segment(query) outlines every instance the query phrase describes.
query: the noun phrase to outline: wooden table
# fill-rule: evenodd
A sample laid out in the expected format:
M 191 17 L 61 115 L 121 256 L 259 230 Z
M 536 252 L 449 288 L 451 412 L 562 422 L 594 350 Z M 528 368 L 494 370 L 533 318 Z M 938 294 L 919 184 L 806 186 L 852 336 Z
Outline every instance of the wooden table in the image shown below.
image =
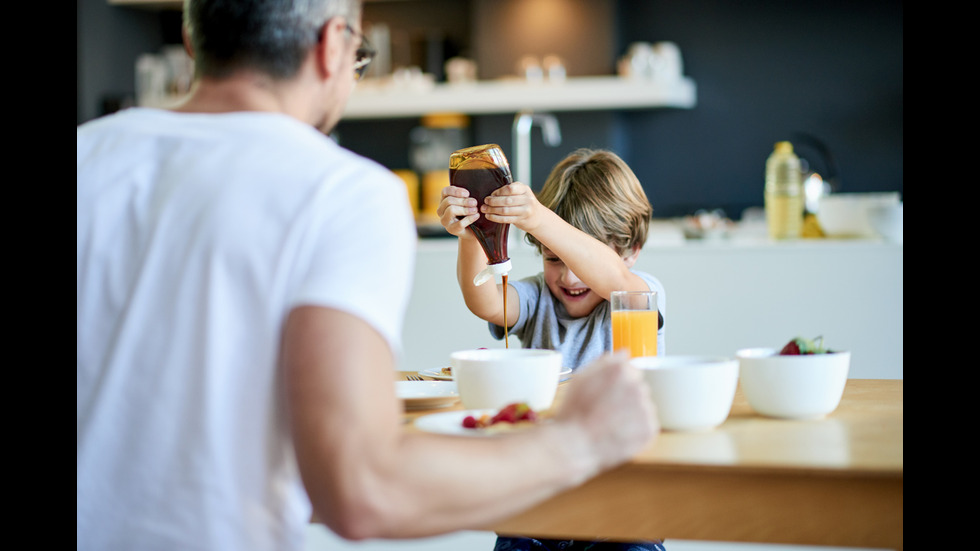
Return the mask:
M 753 411 L 739 390 L 728 420 L 715 430 L 697 433 L 663 432 L 657 441 L 625 465 L 555 497 L 522 514 L 487 528 L 501 534 L 547 537 L 638 539 L 677 539 L 867 547 L 903 549 L 903 380 L 849 380 L 838 409 L 822 420 L 795 421 L 766 418 Z M 408 412 L 411 417 L 446 409 Z

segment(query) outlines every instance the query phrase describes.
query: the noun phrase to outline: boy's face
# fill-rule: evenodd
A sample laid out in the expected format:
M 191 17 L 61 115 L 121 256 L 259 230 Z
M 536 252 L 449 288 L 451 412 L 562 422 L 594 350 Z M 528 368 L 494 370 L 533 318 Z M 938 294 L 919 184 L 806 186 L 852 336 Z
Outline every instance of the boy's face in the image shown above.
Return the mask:
M 585 285 L 564 263 L 559 257 L 546 248 L 542 248 L 543 267 L 544 279 L 553 296 L 564 305 L 569 315 L 576 318 L 586 316 L 592 312 L 604 299 Z

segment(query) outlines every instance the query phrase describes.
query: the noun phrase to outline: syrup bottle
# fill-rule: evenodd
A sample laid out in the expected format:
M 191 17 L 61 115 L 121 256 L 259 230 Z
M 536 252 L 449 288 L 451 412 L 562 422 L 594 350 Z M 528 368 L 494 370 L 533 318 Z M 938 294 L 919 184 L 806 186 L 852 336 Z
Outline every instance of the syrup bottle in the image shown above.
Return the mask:
M 487 144 L 457 150 L 451 155 L 449 168 L 451 185 L 465 188 L 478 203 L 477 208 L 483 207 L 484 199 L 497 189 L 512 182 L 512 178 L 508 161 L 499 146 L 495 144 Z M 510 224 L 504 224 L 493 222 L 482 216 L 468 227 L 477 237 L 488 259 L 488 267 L 479 273 L 474 279 L 474 285 L 481 285 L 496 275 L 506 277 L 512 266 L 508 254 L 507 247 Z

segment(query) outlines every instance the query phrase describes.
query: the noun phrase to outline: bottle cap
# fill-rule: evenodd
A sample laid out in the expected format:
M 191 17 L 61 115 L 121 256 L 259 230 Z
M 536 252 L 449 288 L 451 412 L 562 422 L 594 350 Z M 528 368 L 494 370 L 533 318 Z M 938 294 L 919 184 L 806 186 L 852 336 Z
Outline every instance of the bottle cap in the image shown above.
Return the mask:
M 500 263 L 488 265 L 488 266 L 474 277 L 474 285 L 479 286 L 492 279 L 497 275 L 505 275 L 511 270 L 512 266 L 510 259 L 508 259 Z

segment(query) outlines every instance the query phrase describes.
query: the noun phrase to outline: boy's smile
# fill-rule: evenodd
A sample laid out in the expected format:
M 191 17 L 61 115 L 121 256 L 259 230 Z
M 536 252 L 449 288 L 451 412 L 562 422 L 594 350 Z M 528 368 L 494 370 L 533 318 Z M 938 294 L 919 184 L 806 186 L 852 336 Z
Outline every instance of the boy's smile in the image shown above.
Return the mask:
M 552 295 L 563 305 L 570 316 L 577 318 L 589 315 L 604 299 L 589 288 L 569 269 L 559 257 L 547 249 L 542 249 L 542 255 L 544 268 L 543 272 L 545 281 Z
M 559 257 L 546 247 L 542 247 L 541 251 L 543 262 L 543 273 L 545 281 L 553 297 L 563 305 L 569 315 L 574 318 L 584 317 L 590 315 L 596 307 L 606 299 L 591 289 L 571 271 Z M 636 248 L 621 259 L 630 269 L 636 262 L 640 249 Z

